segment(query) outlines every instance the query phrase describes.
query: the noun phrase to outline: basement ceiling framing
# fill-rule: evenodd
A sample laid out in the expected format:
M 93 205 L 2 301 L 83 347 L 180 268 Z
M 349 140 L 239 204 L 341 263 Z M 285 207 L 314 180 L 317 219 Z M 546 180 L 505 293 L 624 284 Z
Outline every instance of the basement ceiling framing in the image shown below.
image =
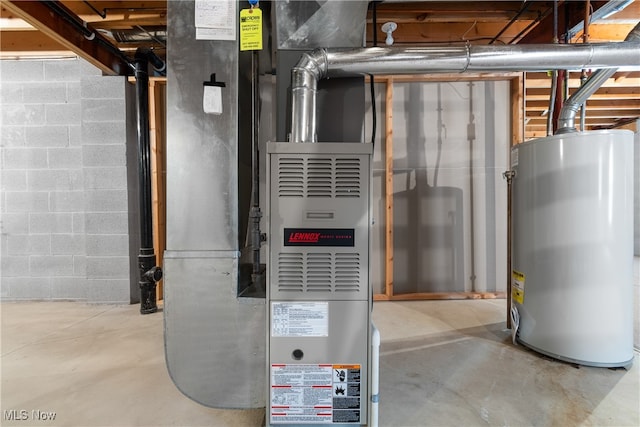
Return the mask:
M 161 57 L 166 56 L 166 28 L 167 0 L 132 1 L 71 0 L 49 1 L 0 0 L 0 53 L 2 58 L 9 58 L 81 56 L 108 74 L 131 74 L 128 63 L 137 47 L 151 48 Z M 393 21 L 399 25 L 393 36 L 398 46 L 422 46 L 436 43 L 457 44 L 504 44 L 549 43 L 553 41 L 554 1 L 529 0 L 524 1 L 377 1 L 369 3 L 366 40 L 367 46 L 384 45 L 386 34 L 380 29 L 383 23 Z M 593 16 L 604 15 L 588 24 L 588 42 L 621 42 L 640 19 L 640 0 L 584 1 L 559 1 L 557 18 L 561 42 L 584 43 L 583 30 L 587 4 Z M 640 118 L 640 70 L 620 70 L 587 101 L 586 129 L 616 128 Z M 551 79 L 544 73 L 524 73 L 523 101 L 525 107 L 524 138 L 528 139 L 545 135 Z M 568 83 L 569 93 L 573 92 L 580 84 L 580 72 L 570 72 Z M 269 2 L 263 0 L 262 7 L 268 7 Z

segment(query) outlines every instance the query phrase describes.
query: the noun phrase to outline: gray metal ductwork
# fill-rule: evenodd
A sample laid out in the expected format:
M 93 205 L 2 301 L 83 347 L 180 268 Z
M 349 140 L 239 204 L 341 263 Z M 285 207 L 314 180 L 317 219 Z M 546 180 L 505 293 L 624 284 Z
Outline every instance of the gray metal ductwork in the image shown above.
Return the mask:
M 304 54 L 298 63 L 292 70 L 292 125 L 291 142 L 316 142 L 315 97 L 318 80 L 323 78 L 356 75 L 364 73 L 378 75 L 456 72 L 544 71 L 554 69 L 589 68 L 608 68 L 624 66 L 640 66 L 640 41 L 635 39 L 626 42 L 602 44 L 487 46 L 463 46 L 388 48 L 380 47 L 343 50 L 327 49 L 317 49 L 312 52 Z
M 590 96 L 594 93 L 611 77 L 616 73 L 617 68 L 603 68 L 593 73 L 589 79 L 568 99 L 565 102 L 559 114 L 558 123 L 556 134 L 575 132 L 575 118 L 578 111 Z M 640 23 L 626 36 L 625 42 L 640 42 Z M 640 51 L 634 52 L 636 58 L 640 57 Z

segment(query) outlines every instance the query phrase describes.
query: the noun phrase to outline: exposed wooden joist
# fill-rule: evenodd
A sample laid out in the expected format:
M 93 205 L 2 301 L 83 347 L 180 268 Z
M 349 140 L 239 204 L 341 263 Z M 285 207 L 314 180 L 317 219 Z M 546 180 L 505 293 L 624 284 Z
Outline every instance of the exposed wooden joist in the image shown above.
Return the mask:
M 22 54 L 26 55 L 28 54 L 32 55 L 39 52 L 63 52 L 69 50 L 64 46 L 50 37 L 36 30 L 26 30 L 24 31 L 3 31 L 0 40 L 0 53 L 3 57 L 10 56 L 14 56 Z
M 589 27 L 589 41 L 592 43 L 599 43 L 615 41 L 623 41 L 635 25 L 632 23 L 623 23 L 614 25 L 606 24 L 591 24 Z M 574 42 L 579 42 L 582 38 L 584 32 L 579 32 L 573 39 Z
M 623 73 L 617 74 L 605 82 L 601 87 L 636 87 L 640 86 L 640 72 L 631 72 L 620 78 Z M 527 73 L 527 88 L 542 88 L 549 89 L 551 85 L 551 79 L 544 73 Z M 581 83 L 579 73 L 571 73 L 569 81 L 569 88 L 575 88 L 581 86 Z
M 94 33 L 96 37 L 92 40 L 88 40 L 75 26 L 52 11 L 44 2 L 36 1 L 30 1 L 2 0 L 2 7 L 24 20 L 69 50 L 72 51 L 97 67 L 107 74 L 124 75 L 128 74 L 130 70 L 123 54 L 103 37 L 98 33 Z M 64 7 L 61 3 L 57 7 Z
M 588 101 L 588 105 L 591 109 L 596 110 L 607 109 L 612 108 L 620 110 L 640 110 L 640 101 L 636 99 L 594 99 L 590 98 Z M 544 111 L 548 109 L 549 105 L 548 100 L 528 100 L 526 105 L 527 111 Z
M 605 87 L 601 88 L 594 94 L 589 99 L 637 99 L 640 94 L 640 87 L 620 87 L 617 86 L 613 87 Z M 528 88 L 526 91 L 526 100 L 543 100 L 549 98 L 549 89 L 541 88 Z M 570 88 L 570 94 L 575 92 L 576 88 Z
M 562 1 L 558 10 L 559 35 L 567 31 L 562 25 L 568 20 L 569 24 L 569 29 L 573 27 L 584 19 L 584 2 Z M 552 42 L 553 30 L 553 24 L 554 20 L 553 13 L 550 13 L 537 24 L 537 26 L 527 33 L 519 42 L 519 44 L 544 43 L 548 43 Z M 591 1 L 590 3 L 594 11 L 605 5 L 608 1 Z
M 487 42 L 494 38 L 503 27 L 505 23 L 463 22 L 442 22 L 438 23 L 422 23 L 400 24 L 397 29 L 393 34 L 396 45 L 406 43 L 414 44 L 443 42 L 443 43 L 486 40 Z M 523 21 L 518 21 L 502 34 L 499 40 L 503 43 L 508 43 L 523 29 L 530 23 Z M 383 45 L 386 35 L 381 29 L 381 25 L 377 26 L 379 45 Z M 367 32 L 371 34 L 373 24 L 369 24 Z M 370 42 L 372 37 L 368 37 Z

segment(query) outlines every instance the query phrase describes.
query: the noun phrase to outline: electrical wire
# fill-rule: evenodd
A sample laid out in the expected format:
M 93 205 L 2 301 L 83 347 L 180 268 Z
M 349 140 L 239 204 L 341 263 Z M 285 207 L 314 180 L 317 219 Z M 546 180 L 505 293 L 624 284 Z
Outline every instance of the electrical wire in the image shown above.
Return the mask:
M 514 306 L 512 306 L 510 311 L 510 315 L 512 324 L 512 331 L 511 333 L 512 337 L 512 341 L 514 345 L 517 345 L 517 341 L 516 339 L 519 326 L 520 317 L 517 308 Z

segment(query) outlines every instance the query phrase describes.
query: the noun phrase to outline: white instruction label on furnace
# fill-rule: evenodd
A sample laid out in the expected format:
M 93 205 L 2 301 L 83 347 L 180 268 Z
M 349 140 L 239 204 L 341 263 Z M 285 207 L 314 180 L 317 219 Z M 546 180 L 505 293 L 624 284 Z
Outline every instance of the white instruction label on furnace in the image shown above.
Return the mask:
M 338 364 L 271 364 L 270 419 L 272 424 L 361 424 L 361 365 L 357 364 L 350 365 Z
M 328 337 L 329 311 L 328 302 L 272 302 L 271 311 L 271 335 L 274 337 Z

